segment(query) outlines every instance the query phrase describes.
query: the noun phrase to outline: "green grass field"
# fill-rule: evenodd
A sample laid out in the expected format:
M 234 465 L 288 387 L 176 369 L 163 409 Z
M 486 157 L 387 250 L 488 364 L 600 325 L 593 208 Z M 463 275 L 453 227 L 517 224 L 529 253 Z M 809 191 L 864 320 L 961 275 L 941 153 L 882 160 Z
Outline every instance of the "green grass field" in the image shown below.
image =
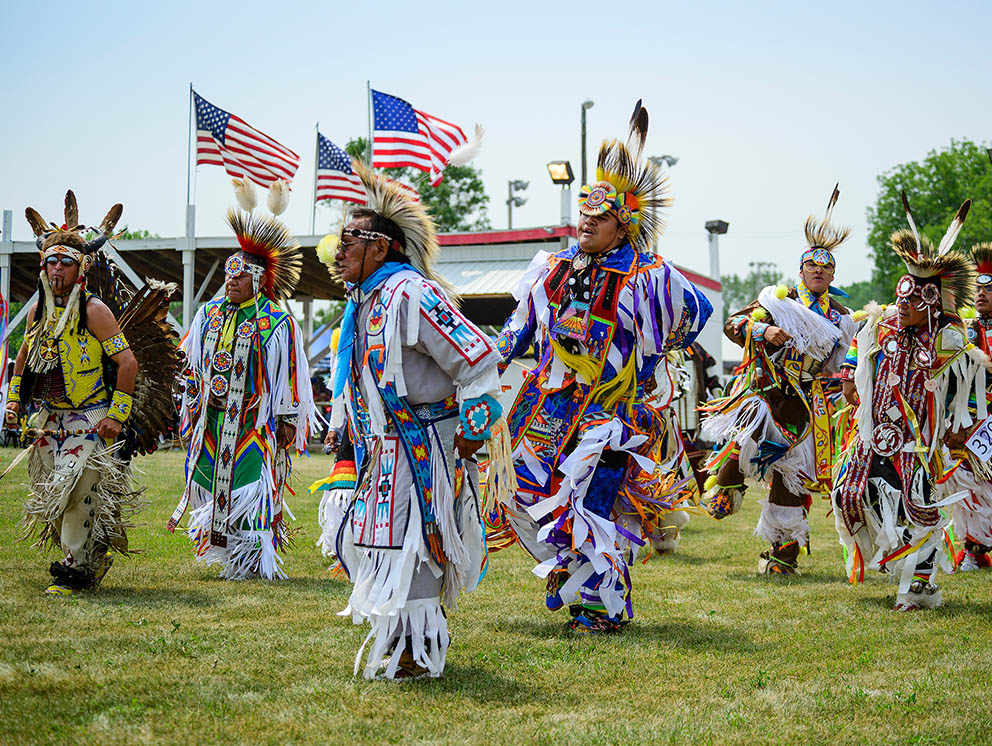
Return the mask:
M 446 673 L 440 680 L 370 682 L 352 677 L 353 658 L 366 632 L 335 614 L 347 603 L 348 584 L 331 577 L 315 546 L 317 502 L 304 487 L 327 471 L 329 458 L 298 459 L 295 476 L 297 545 L 286 560 L 287 582 L 225 582 L 193 561 L 186 539 L 163 528 L 182 489 L 182 456 L 175 452 L 138 460 L 150 503 L 130 541 L 144 553 L 116 564 L 99 591 L 62 599 L 42 596 L 50 560 L 16 538 L 26 475 L 21 467 L 0 483 L 0 635 L 0 743 L 107 744 L 372 743 L 573 744 L 685 743 L 978 744 L 992 741 L 992 573 L 940 578 L 946 605 L 935 612 L 893 613 L 894 589 L 879 575 L 858 588 L 846 584 L 833 522 L 823 502 L 814 505 L 812 555 L 802 558 L 803 576 L 778 582 L 753 574 L 761 543 L 750 534 L 757 518 L 757 494 L 752 490 L 741 514 L 719 523 L 697 516 L 685 531 L 679 554 L 635 566 L 635 620 L 619 638 L 575 639 L 564 631 L 565 613 L 550 614 L 543 607 L 543 586 L 518 547 L 493 555 L 487 580 L 449 616 L 452 638 Z

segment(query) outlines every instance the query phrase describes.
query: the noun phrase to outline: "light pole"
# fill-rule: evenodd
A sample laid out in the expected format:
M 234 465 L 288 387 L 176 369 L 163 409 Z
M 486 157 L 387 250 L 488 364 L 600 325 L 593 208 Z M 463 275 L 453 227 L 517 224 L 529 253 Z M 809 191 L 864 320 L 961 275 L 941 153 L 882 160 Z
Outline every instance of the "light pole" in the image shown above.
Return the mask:
M 668 154 L 658 156 L 649 156 L 647 160 L 659 168 L 672 167 L 677 164 L 680 158 Z M 653 249 L 656 253 L 658 248 L 656 239 Z
M 708 244 L 710 256 L 710 276 L 717 281 L 721 282 L 720 272 L 718 236 L 726 234 L 729 228 L 729 223 L 722 220 L 710 220 L 705 223 L 705 228 L 708 234 Z
M 672 167 L 678 163 L 679 158 L 672 155 L 667 154 L 659 156 L 651 156 L 647 159 L 658 167 Z
M 582 180 L 581 184 L 584 185 L 588 183 L 587 174 L 587 161 L 586 150 L 587 126 L 586 111 L 594 106 L 594 102 L 588 99 L 581 104 L 581 176 Z
M 521 206 L 527 202 L 526 198 L 514 195 L 515 191 L 522 191 L 527 189 L 529 185 L 528 181 L 521 180 L 517 179 L 508 181 L 508 197 L 506 201 L 508 212 L 508 229 L 512 229 L 512 208 Z

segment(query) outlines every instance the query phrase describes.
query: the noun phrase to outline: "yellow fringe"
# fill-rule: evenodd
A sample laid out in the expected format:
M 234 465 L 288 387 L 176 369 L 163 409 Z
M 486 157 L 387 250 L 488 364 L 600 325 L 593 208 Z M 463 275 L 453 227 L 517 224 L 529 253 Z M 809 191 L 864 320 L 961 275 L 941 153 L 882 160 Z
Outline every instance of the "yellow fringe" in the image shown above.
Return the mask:
M 602 381 L 589 393 L 590 400 L 601 404 L 606 411 L 611 411 L 618 402 L 624 399 L 632 402 L 636 394 L 636 355 L 632 354 L 615 379 L 607 381 Z
M 592 383 L 596 381 L 600 374 L 602 369 L 602 362 L 588 355 L 576 354 L 567 351 L 556 339 L 552 338 L 551 342 L 554 352 L 567 366 L 581 375 L 588 381 Z

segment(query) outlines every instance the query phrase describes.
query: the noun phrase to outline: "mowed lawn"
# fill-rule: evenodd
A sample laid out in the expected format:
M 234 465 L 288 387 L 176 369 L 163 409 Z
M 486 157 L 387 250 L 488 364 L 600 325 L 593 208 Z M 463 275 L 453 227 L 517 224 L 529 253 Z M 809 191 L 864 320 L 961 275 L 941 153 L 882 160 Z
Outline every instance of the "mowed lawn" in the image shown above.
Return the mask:
M 144 553 L 117 562 L 98 593 L 80 593 L 68 600 L 42 596 L 50 560 L 16 539 L 26 471 L 19 467 L 0 484 L 0 743 L 114 744 L 365 743 L 523 744 L 826 743 L 980 744 L 992 742 L 992 573 L 939 578 L 947 604 L 933 613 L 893 613 L 894 589 L 879 575 L 858 588 L 846 584 L 833 523 L 823 502 L 813 506 L 813 554 L 802 559 L 803 576 L 779 582 L 753 574 L 761 543 L 750 534 L 757 517 L 757 494 L 752 490 L 740 515 L 721 522 L 694 517 L 677 556 L 654 559 L 633 569 L 635 620 L 621 637 L 576 639 L 563 630 L 567 615 L 543 609 L 543 584 L 529 572 L 531 564 L 517 547 L 494 555 L 484 585 L 449 616 L 453 641 L 443 679 L 374 683 L 352 677 L 353 658 L 366 632 L 335 614 L 347 604 L 348 584 L 332 577 L 315 547 L 317 502 L 304 487 L 327 471 L 329 458 L 298 459 L 295 474 L 296 547 L 286 559 L 288 582 L 225 582 L 193 561 L 186 539 L 163 528 L 182 489 L 182 455 L 174 452 L 138 460 L 150 503 L 130 539 Z

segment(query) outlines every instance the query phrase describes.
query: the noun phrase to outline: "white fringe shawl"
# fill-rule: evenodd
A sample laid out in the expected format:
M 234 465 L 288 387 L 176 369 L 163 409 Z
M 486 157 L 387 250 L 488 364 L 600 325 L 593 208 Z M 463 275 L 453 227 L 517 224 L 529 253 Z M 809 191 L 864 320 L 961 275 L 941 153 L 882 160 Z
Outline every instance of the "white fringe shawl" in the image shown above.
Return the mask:
M 832 353 L 842 337 L 842 331 L 827 319 L 812 311 L 800 302 L 787 297 L 783 299 L 778 298 L 774 287 L 768 286 L 761 291 L 758 298 L 759 304 L 770 313 L 775 325 L 787 332 L 792 338 L 791 345 L 801 353 L 810 355 L 818 360 L 823 361 Z

